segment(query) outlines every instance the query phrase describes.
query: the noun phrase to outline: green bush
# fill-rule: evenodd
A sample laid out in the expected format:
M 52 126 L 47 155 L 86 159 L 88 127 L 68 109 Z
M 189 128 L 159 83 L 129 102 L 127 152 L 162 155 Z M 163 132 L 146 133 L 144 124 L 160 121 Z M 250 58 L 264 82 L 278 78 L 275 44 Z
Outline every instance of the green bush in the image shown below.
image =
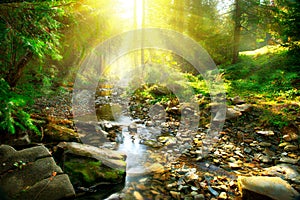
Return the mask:
M 1 101 L 0 108 L 0 130 L 3 132 L 7 132 L 11 134 L 15 134 L 18 130 L 24 131 L 27 130 L 31 130 L 38 134 L 40 134 L 40 133 L 37 127 L 33 124 L 29 114 L 28 113 L 24 111 L 24 109 L 30 101 L 23 96 L 16 93 L 12 91 L 7 83 L 4 79 L 0 79 L 0 103 Z

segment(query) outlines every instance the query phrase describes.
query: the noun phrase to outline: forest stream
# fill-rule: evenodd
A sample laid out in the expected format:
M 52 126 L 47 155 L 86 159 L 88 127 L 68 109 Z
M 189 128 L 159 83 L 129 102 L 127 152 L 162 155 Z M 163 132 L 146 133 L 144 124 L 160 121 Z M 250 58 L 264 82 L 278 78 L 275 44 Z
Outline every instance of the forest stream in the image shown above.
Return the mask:
M 283 152 L 275 155 L 274 151 L 282 151 L 278 145 L 278 140 L 274 140 L 272 131 L 259 130 L 255 125 L 255 117 L 258 111 L 253 109 L 245 111 L 241 117 L 247 118 L 253 127 L 247 126 L 247 130 L 243 129 L 239 120 L 229 120 L 225 124 L 224 130 L 220 135 L 220 140 L 214 146 L 210 155 L 203 157 L 201 152 L 202 140 L 208 132 L 206 127 L 201 128 L 195 133 L 186 132 L 188 136 L 194 138 L 190 145 L 184 144 L 179 145 L 175 142 L 178 131 L 170 119 L 174 113 L 170 114 L 167 122 L 157 117 L 159 126 L 154 126 L 153 121 L 147 117 L 150 108 L 145 104 L 139 109 L 145 114 L 141 115 L 139 111 L 130 109 L 130 107 L 136 107 L 137 102 L 130 102 L 130 106 L 126 105 L 122 105 L 124 101 L 119 98 L 120 91 L 111 96 L 111 91 L 108 96 L 100 96 L 98 102 L 104 99 L 101 104 L 96 104 L 99 122 L 109 127 L 116 126 L 109 133 L 111 141 L 101 144 L 105 147 L 125 153 L 127 158 L 126 178 L 124 188 L 119 192 L 113 194 L 106 200 L 117 199 L 229 199 L 237 199 L 241 196 L 238 187 L 238 177 L 256 176 L 261 178 L 254 187 L 260 188 L 262 184 L 267 184 L 265 178 L 277 176 L 289 181 L 295 189 L 299 190 L 299 168 L 296 157 L 293 158 L 293 153 L 286 154 Z M 266 189 L 266 194 L 254 194 L 259 198 L 265 199 L 265 195 L 275 194 L 272 186 Z M 161 107 L 157 106 L 156 116 L 159 116 Z M 123 106 L 123 110 L 112 108 Z M 96 192 L 93 199 L 99 199 Z M 180 138 L 186 138 L 183 132 Z M 284 188 L 288 186 L 277 186 Z M 172 143 L 177 144 L 172 147 Z M 108 104 L 107 100 L 112 101 Z M 292 148 L 287 150 L 291 152 Z M 175 155 L 179 155 L 171 159 Z

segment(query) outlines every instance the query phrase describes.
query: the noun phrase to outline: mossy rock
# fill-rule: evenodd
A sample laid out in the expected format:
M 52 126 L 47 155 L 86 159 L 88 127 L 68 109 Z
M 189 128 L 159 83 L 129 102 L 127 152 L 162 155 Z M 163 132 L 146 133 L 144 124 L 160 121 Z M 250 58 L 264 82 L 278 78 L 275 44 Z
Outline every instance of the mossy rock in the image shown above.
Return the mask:
M 120 183 L 124 181 L 125 175 L 125 171 L 123 170 L 117 169 L 113 169 L 104 165 L 101 161 L 93 160 L 95 159 L 79 158 L 73 158 L 64 163 L 65 171 L 70 176 L 71 182 L 75 185 L 81 186 L 88 187 L 95 185 L 102 182 L 116 183 Z

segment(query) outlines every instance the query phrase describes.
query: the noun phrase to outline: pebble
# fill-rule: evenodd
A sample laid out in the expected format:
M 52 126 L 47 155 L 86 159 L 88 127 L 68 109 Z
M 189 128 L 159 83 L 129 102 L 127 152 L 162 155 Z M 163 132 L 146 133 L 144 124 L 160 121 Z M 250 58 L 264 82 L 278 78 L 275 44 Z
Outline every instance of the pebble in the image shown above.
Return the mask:
M 211 193 L 212 194 L 215 196 L 219 196 L 219 193 L 211 187 L 209 185 L 208 189 Z
M 261 142 L 257 145 L 264 147 L 270 147 L 272 144 L 268 142 Z
M 295 151 L 299 148 L 295 145 L 288 145 L 284 147 L 284 150 L 287 151 Z
M 272 159 L 268 156 L 264 155 L 260 157 L 260 160 L 264 163 L 271 163 L 272 161 Z
M 258 131 L 255 133 L 267 136 L 273 136 L 274 134 L 274 132 L 272 131 Z
M 236 162 L 234 163 L 228 163 L 230 168 L 233 169 L 237 169 L 241 168 L 241 165 Z
M 175 191 L 170 191 L 171 196 L 175 199 L 179 199 L 178 200 L 180 199 L 180 193 Z
M 296 159 L 285 157 L 281 157 L 279 161 L 283 163 L 285 163 L 296 164 L 298 161 L 298 159 Z
M 288 142 L 292 141 L 292 139 L 290 135 L 284 135 L 283 138 L 284 141 Z
M 133 197 L 134 196 L 136 200 L 144 200 L 143 196 L 137 191 L 134 191 L 133 193 Z
M 221 192 L 218 198 L 219 199 L 227 199 L 227 195 L 226 192 Z
M 249 147 L 245 147 L 244 150 L 244 152 L 249 154 L 250 152 L 251 154 L 252 149 Z
M 202 194 L 198 194 L 194 196 L 194 200 L 205 200 L 205 196 Z
M 284 142 L 282 143 L 281 143 L 277 146 L 282 147 L 284 147 L 288 145 L 290 145 L 290 143 L 288 142 Z

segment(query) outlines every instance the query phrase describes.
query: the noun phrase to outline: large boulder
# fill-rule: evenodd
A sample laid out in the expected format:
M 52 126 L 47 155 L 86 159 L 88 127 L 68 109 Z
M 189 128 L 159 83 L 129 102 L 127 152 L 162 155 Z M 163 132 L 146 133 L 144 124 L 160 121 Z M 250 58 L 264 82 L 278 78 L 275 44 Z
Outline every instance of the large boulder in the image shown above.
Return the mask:
M 238 182 L 239 190 L 241 191 L 243 200 L 253 200 L 251 199 L 260 200 L 294 200 L 297 196 L 298 198 L 299 194 L 294 188 L 293 189 L 289 183 L 278 177 L 267 177 L 263 176 L 251 177 L 245 177 L 241 176 L 239 177 L 238 178 Z
M 0 145 L 0 172 L 1 176 L 0 181 L 1 189 L 8 199 L 20 199 L 24 200 L 39 199 L 61 199 L 74 197 L 75 193 L 74 189 L 67 175 L 62 173 L 63 172 L 59 166 L 57 166 L 48 149 L 43 146 L 38 146 L 18 151 L 16 151 L 13 147 L 6 145 Z
M 91 187 L 96 185 L 100 185 L 104 183 L 109 183 L 113 184 L 118 183 L 122 183 L 125 181 L 126 169 L 126 155 L 109 149 L 95 147 L 90 145 L 72 142 L 62 142 L 57 146 L 64 149 L 64 169 L 69 175 L 72 182 L 74 186 L 83 187 Z

